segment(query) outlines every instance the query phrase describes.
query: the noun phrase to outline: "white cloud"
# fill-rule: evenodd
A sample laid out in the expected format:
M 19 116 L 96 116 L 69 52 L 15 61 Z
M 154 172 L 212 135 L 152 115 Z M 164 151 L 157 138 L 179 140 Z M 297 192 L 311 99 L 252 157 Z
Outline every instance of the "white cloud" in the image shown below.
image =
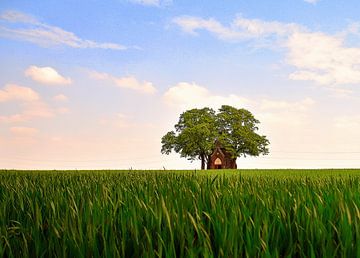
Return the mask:
M 0 37 L 1 37 L 31 42 L 42 47 L 65 46 L 75 48 L 93 48 L 119 50 L 124 50 L 128 47 L 115 43 L 101 43 L 94 41 L 80 38 L 75 34 L 58 27 L 46 24 L 39 21 L 35 18 L 27 14 L 15 11 L 6 11 L 0 14 L 0 20 L 8 22 L 8 26 L 0 26 Z M 16 24 L 16 27 L 9 25 L 11 24 Z
M 38 129 L 29 127 L 22 127 L 18 126 L 16 127 L 11 127 L 10 130 L 11 133 L 16 136 L 33 136 L 37 134 L 38 133 Z
M 68 101 L 68 97 L 63 94 L 59 94 L 55 96 L 54 95 L 53 100 L 60 102 L 64 102 Z
M 28 121 L 39 118 L 49 118 L 54 116 L 55 114 L 54 110 L 48 106 L 45 102 L 42 101 L 38 93 L 32 89 L 27 87 L 20 86 L 13 84 L 7 84 L 0 92 L 0 102 L 19 102 L 22 108 L 22 112 L 11 115 L 4 115 L 0 114 L 0 123 L 16 123 L 21 122 Z
M 98 72 L 96 71 L 91 71 L 90 70 L 89 75 L 92 79 L 101 80 L 110 80 L 114 77 L 110 75 L 110 74 Z
M 227 28 L 220 23 L 214 19 L 205 19 L 196 17 L 187 16 L 177 17 L 172 21 L 179 26 L 184 32 L 189 33 L 195 35 L 197 30 L 206 30 L 217 36 L 218 38 L 223 39 L 242 39 L 246 36 L 242 33 L 232 29 L 233 28 Z
M 234 20 L 234 25 L 240 30 L 245 32 L 250 37 L 261 37 L 274 35 L 279 36 L 285 36 L 295 32 L 305 30 L 302 26 L 294 23 L 283 23 L 276 21 L 265 21 L 258 19 L 248 19 L 239 17 Z
M 360 47 L 350 47 L 346 45 L 346 37 L 350 34 L 359 34 L 360 24 L 352 24 L 342 32 L 335 35 L 332 35 L 320 32 L 312 32 L 308 29 L 300 25 L 293 23 L 283 23 L 275 21 L 265 21 L 257 19 L 247 19 L 240 17 L 235 18 L 232 23 L 228 26 L 223 25 L 215 19 L 205 19 L 197 17 L 185 16 L 174 18 L 173 22 L 179 26 L 183 31 L 191 34 L 195 34 L 200 30 L 205 30 L 222 40 L 230 41 L 259 40 L 267 39 L 272 41 L 272 45 L 276 44 L 279 49 L 285 50 L 287 63 L 297 70 L 289 75 L 290 80 L 297 80 L 312 81 L 321 85 L 329 86 L 360 83 Z
M 50 67 L 43 67 L 31 66 L 25 71 L 25 75 L 42 84 L 55 85 L 67 85 L 72 83 L 72 81 L 70 78 L 66 78 L 59 74 L 54 68 Z
M 320 1 L 318 0 L 303 0 L 308 3 L 315 4 Z
M 171 0 L 127 0 L 130 2 L 136 4 L 138 4 L 146 6 L 153 6 L 158 7 L 170 4 L 173 1 Z
M 30 88 L 21 86 L 14 84 L 8 84 L 1 90 L 0 88 L 0 102 L 17 101 L 23 101 L 28 102 L 35 101 L 39 100 L 39 96 L 37 92 L 36 92 Z
M 36 18 L 35 18 L 30 15 L 15 11 L 8 10 L 10 11 L 6 11 L 0 14 L 0 19 L 3 20 L 14 23 L 18 23 L 19 22 L 24 23 L 35 24 L 39 24 L 39 23 Z
M 118 77 L 116 77 L 106 73 L 100 73 L 95 71 L 91 71 L 90 73 L 90 77 L 97 80 L 106 80 L 110 81 L 120 88 L 124 88 L 129 89 L 143 93 L 148 94 L 154 94 L 156 91 L 156 89 L 151 82 L 145 81 L 140 81 L 136 78 L 132 76 Z
M 334 36 L 330 36 L 323 33 L 295 33 L 289 37 L 287 44 L 288 50 L 287 59 L 288 63 L 297 68 L 298 70 L 290 75 L 290 79 L 299 80 L 313 81 L 319 84 L 324 85 L 351 84 L 360 83 L 360 48 L 345 47 L 343 38 Z
M 197 31 L 204 30 L 214 34 L 218 38 L 223 40 L 238 41 L 246 40 L 261 37 L 285 36 L 296 31 L 303 31 L 303 27 L 294 23 L 283 23 L 275 21 L 265 21 L 258 19 L 248 19 L 241 17 L 236 17 L 229 26 L 225 26 L 213 18 L 206 19 L 192 16 L 181 16 L 174 19 L 173 22 L 179 26 L 185 33 L 196 34 Z
M 19 113 L 18 113 L 11 115 L 0 115 L 0 123 L 16 123 L 30 121 L 37 119 L 50 118 L 55 116 L 55 113 L 53 109 L 48 106 L 45 102 L 39 100 L 34 102 L 22 103 L 22 106 L 23 110 Z
M 126 88 L 141 92 L 151 94 L 155 93 L 156 90 L 152 83 L 150 82 L 145 81 L 141 82 L 134 77 L 132 76 L 127 76 L 129 77 L 116 78 L 115 81 L 116 85 L 121 88 Z
M 254 110 L 258 113 L 269 113 L 290 112 L 303 113 L 308 111 L 315 103 L 314 99 L 308 98 L 298 101 L 292 101 L 274 100 L 265 98 L 257 99 L 246 98 L 233 94 L 225 95 L 225 96 L 216 94 L 211 92 L 206 88 L 195 83 L 190 83 L 182 82 L 170 88 L 164 93 L 163 98 L 164 102 L 168 105 L 182 110 L 192 108 L 212 107 L 216 109 L 225 104 L 240 108 L 247 108 L 251 110 Z
M 167 90 L 164 95 L 163 98 L 166 104 L 180 109 L 197 108 L 201 108 L 207 106 L 215 108 L 219 108 L 222 104 L 227 104 L 239 107 L 248 106 L 252 101 L 248 99 L 244 98 L 231 94 L 227 96 L 222 96 L 213 94 L 208 90 L 204 87 L 201 86 L 194 83 L 181 82 Z

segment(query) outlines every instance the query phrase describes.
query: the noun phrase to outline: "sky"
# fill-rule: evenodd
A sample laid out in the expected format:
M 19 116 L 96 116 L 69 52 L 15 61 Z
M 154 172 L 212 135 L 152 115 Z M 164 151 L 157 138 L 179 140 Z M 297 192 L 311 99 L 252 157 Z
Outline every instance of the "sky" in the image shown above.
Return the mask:
M 240 158 L 236 161 L 239 168 L 360 168 L 360 2 L 355 0 L 343 1 L 333 0 L 249 1 L 243 0 L 203 1 L 151 0 L 66 0 L 62 1 L 48 0 L 29 1 L 3 0 L 0 4 L 0 168 L 19 169 L 199 169 L 200 161 L 191 162 L 175 153 L 167 156 L 160 153 L 162 136 L 172 129 L 183 111 L 193 108 L 211 107 L 216 109 L 225 104 L 248 109 L 260 121 L 259 132 L 270 140 L 270 154 L 265 156 Z

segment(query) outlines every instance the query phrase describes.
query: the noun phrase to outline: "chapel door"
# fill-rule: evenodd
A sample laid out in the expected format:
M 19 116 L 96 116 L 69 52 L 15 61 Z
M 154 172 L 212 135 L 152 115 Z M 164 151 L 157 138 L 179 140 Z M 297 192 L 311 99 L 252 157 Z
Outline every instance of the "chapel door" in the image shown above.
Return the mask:
M 216 158 L 215 162 L 214 160 L 215 169 L 222 169 L 222 162 L 220 158 Z

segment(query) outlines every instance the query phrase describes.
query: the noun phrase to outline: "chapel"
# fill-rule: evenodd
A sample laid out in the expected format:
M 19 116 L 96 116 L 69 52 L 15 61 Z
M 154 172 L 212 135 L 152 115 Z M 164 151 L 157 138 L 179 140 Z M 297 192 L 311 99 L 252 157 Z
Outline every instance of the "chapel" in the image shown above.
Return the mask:
M 207 168 L 210 169 L 237 169 L 236 158 L 232 158 L 232 156 L 227 152 L 225 148 L 222 147 L 220 142 L 216 141 L 214 150 L 212 154 L 210 156 Z

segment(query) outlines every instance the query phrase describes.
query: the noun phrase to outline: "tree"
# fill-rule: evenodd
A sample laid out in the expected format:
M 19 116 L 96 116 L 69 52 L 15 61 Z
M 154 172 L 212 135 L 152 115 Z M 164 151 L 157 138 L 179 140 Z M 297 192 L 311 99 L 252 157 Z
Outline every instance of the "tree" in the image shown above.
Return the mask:
M 201 159 L 201 169 L 205 169 L 205 164 L 207 164 L 215 146 L 215 141 L 218 140 L 225 149 L 235 158 L 248 155 L 253 156 L 265 155 L 268 154 L 268 147 L 269 142 L 265 136 L 258 135 L 257 133 L 259 121 L 246 109 L 237 109 L 231 106 L 223 105 L 217 113 L 211 108 L 195 109 L 188 110 L 181 114 L 178 122 L 175 126 L 175 131 L 171 131 L 164 135 L 161 140 L 162 146 L 161 152 L 164 154 L 170 154 L 172 150 L 180 154 L 181 157 L 185 157 L 191 160 Z
M 205 165 L 208 161 L 208 157 L 211 153 L 213 148 L 213 143 L 216 138 L 216 134 L 213 133 L 216 131 L 216 127 L 215 110 L 208 108 L 204 108 L 202 109 L 192 109 L 181 114 L 178 122 L 175 126 L 175 131 L 168 132 L 166 135 L 162 137 L 162 147 L 161 152 L 164 154 L 170 154 L 172 150 L 180 154 L 181 157 L 186 157 L 190 160 L 201 159 L 201 169 L 205 169 Z

